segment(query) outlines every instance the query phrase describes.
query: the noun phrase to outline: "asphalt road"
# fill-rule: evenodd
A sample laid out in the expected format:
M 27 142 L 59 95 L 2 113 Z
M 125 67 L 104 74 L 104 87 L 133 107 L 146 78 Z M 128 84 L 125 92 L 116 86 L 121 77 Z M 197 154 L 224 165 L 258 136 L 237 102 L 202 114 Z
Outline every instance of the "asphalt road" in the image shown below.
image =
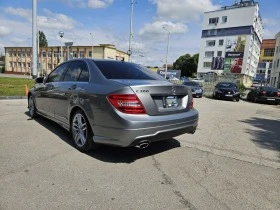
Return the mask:
M 280 108 L 275 106 L 248 103 L 243 101 L 238 102 L 220 101 L 203 98 L 195 100 L 195 107 L 200 111 L 200 118 L 198 130 L 194 135 L 184 135 L 166 141 L 155 143 L 145 150 L 140 150 L 136 148 L 118 148 L 102 146 L 97 150 L 87 154 L 80 153 L 72 145 L 70 136 L 65 130 L 48 120 L 41 118 L 32 121 L 26 113 L 27 109 L 26 100 L 0 100 L 0 209 L 139 209 L 208 209 L 212 210 L 223 209 L 280 209 Z

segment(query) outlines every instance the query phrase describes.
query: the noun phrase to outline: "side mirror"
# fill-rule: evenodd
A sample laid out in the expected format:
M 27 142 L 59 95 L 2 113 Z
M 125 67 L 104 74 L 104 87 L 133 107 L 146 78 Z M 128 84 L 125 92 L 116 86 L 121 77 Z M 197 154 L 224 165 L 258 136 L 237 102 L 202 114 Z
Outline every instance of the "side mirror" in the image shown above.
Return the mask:
M 35 84 L 40 84 L 44 82 L 44 77 L 37 77 L 35 80 Z

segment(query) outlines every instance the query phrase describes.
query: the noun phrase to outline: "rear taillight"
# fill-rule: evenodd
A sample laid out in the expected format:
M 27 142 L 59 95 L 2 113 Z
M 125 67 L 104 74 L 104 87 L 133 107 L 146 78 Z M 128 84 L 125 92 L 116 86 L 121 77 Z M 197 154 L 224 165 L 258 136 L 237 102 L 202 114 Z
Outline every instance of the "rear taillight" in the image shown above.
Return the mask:
M 115 108 L 124 113 L 129 114 L 145 114 L 146 112 L 141 102 L 135 94 L 110 94 L 112 95 L 108 95 L 107 97 L 109 101 Z
M 260 91 L 260 95 L 265 96 L 266 95 L 266 91 L 262 91 L 261 93 Z
M 280 92 L 277 92 L 277 96 L 280 97 Z
M 190 109 L 193 109 L 194 107 L 194 105 L 193 98 L 192 98 L 188 105 L 189 110 Z

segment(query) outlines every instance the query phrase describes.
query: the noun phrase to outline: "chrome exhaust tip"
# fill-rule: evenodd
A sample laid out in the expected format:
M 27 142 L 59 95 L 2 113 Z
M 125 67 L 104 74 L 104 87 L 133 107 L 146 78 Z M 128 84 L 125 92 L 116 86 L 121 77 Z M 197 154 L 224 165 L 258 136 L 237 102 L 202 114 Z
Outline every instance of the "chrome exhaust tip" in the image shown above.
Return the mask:
M 150 143 L 148 141 L 144 141 L 139 143 L 134 147 L 141 149 L 144 149 L 148 147 Z

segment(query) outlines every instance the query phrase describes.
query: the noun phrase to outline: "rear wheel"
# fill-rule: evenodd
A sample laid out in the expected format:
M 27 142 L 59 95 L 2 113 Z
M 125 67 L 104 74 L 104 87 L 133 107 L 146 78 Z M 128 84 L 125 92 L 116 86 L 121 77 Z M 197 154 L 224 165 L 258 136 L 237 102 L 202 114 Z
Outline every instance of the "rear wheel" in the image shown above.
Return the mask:
M 75 112 L 72 118 L 71 125 L 71 132 L 74 143 L 77 149 L 83 152 L 84 152 L 88 151 L 94 147 L 93 136 L 93 134 L 87 119 L 84 113 L 80 110 L 79 110 Z
M 28 98 L 28 104 L 29 114 L 31 118 L 35 118 L 37 115 L 37 111 L 36 106 L 34 100 L 34 95 L 32 94 L 30 94 Z

